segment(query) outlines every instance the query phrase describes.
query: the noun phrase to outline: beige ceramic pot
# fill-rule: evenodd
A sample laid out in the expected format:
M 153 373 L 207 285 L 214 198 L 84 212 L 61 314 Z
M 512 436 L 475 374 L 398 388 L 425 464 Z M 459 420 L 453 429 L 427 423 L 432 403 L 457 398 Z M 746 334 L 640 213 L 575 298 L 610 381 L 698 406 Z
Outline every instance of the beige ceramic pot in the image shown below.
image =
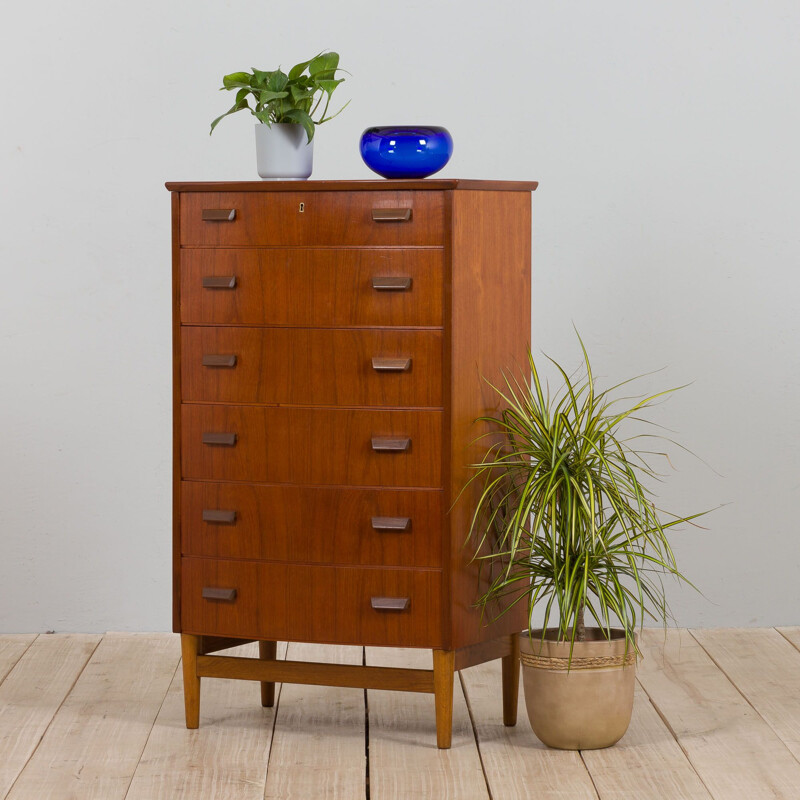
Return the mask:
M 626 639 L 622 630 L 612 630 L 612 640 L 606 640 L 600 630 L 588 628 L 586 632 L 587 641 L 574 643 L 571 666 L 568 670 L 570 643 L 541 638 L 541 629 L 520 634 L 520 656 L 522 664 L 525 702 L 533 731 L 542 742 L 550 747 L 569 750 L 605 748 L 614 744 L 624 735 L 630 722 L 633 704 L 636 662 L 634 647 Z M 548 629 L 547 635 L 555 639 L 555 630 Z

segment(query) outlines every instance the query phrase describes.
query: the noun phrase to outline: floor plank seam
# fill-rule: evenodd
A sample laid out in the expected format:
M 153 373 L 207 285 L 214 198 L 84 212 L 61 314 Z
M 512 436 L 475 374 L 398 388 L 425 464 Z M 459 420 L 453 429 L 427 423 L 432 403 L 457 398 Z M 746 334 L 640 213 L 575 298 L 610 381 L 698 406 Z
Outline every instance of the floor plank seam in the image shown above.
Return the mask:
M 24 656 L 28 651 L 33 644 L 39 639 L 42 634 L 37 634 L 28 644 L 23 651 L 10 667 L 5 675 L 0 680 L 0 686 L 11 673 L 19 662 Z
M 783 739 L 779 732 L 773 726 L 768 719 L 763 716 L 753 704 L 747 696 L 736 684 L 721 665 L 703 645 L 701 641 L 689 630 L 690 633 L 701 649 L 735 689 L 757 716 L 757 717 L 763 721 L 790 754 L 794 760 L 800 763 L 800 759 L 791 749 Z
M 171 687 L 176 675 L 182 664 L 182 659 L 179 658 L 174 671 L 172 677 L 166 686 L 166 690 L 158 709 L 154 716 L 153 721 L 140 753 L 135 767 L 133 771 L 124 795 L 122 800 L 126 800 L 129 794 L 143 755 L 151 738 L 154 728 L 168 696 Z
M 603 800 L 602 796 L 592 773 L 588 765 L 587 764 L 582 751 L 578 750 L 577 752 L 586 771 L 595 793 L 595 797 L 599 800 Z M 613 798 L 609 798 L 609 800 L 613 800 Z
M 474 718 L 468 691 L 461 670 L 457 672 L 464 697 L 473 734 L 484 780 L 486 787 L 489 800 L 494 800 L 483 757 L 480 746 L 480 742 L 477 729 Z
M 18 773 L 8 790 L 5 797 L 9 797 L 12 793 L 16 785 L 38 750 L 38 748 L 50 729 L 57 715 L 70 695 L 105 637 L 101 636 L 89 655 L 56 709 L 44 729 L 36 744 L 25 763 Z M 38 641 L 38 637 L 33 641 Z
M 692 760 L 689 754 L 677 735 L 666 716 L 659 707 L 637 676 L 637 682 L 639 686 L 673 738 L 683 754 L 687 762 L 698 778 L 710 797 L 715 798 L 714 794 L 704 780 L 697 767 Z
M 774 628 L 781 636 L 799 652 L 800 652 L 800 645 L 791 640 L 787 635 L 786 637 L 785 633 L 779 628 Z
M 365 796 L 366 800 L 370 800 L 370 772 L 369 749 L 369 713 L 368 690 L 364 689 L 365 732 Z M 366 666 L 366 648 L 362 646 L 362 666 Z

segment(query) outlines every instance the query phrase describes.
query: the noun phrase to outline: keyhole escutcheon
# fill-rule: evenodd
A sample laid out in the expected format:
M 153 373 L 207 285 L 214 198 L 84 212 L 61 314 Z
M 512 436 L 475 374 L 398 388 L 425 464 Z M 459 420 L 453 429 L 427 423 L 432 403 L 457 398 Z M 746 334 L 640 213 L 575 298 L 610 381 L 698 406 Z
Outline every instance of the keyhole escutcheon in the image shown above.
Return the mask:
M 303 213 L 304 211 L 304 206 L 305 206 L 304 202 L 300 202 L 299 205 L 299 213 Z

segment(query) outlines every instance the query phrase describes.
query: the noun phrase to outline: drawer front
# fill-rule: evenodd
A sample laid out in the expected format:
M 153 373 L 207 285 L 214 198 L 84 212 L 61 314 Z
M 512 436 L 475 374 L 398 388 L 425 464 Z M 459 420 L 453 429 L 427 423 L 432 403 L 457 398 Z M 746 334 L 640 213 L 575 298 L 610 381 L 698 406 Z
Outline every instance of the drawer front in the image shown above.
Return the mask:
M 182 631 L 188 633 L 274 640 L 308 641 L 324 643 L 433 648 L 441 646 L 441 573 L 437 570 L 415 570 L 293 565 L 267 562 L 182 558 Z M 399 606 L 397 610 L 382 608 L 389 605 Z
M 319 327 L 380 326 L 442 326 L 443 250 L 341 249 L 216 249 L 190 248 L 181 250 L 181 322 L 188 323 L 274 325 Z
M 182 483 L 181 501 L 182 551 L 183 555 L 307 563 L 416 567 L 440 567 L 443 517 L 441 490 L 379 490 L 194 482 Z
M 329 192 L 297 192 L 208 193 L 182 193 L 181 198 L 181 245 L 241 246 L 268 245 L 311 246 L 317 245 L 338 246 L 442 246 L 444 242 L 444 195 L 441 191 Z
M 441 466 L 442 412 L 258 407 L 191 404 L 181 406 L 181 447 L 182 477 L 191 479 L 310 484 L 314 485 L 407 486 L 441 488 Z
M 181 333 L 182 397 L 189 401 L 273 404 L 375 406 L 440 407 L 442 400 L 442 335 L 440 331 L 345 330 L 184 326 Z

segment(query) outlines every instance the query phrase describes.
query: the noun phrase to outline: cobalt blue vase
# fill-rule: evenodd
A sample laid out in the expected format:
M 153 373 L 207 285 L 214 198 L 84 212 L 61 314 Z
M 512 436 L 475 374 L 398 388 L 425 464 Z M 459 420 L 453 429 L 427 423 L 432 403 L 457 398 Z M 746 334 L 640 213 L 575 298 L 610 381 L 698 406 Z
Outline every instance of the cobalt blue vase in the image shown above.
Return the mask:
M 360 151 L 363 160 L 370 169 L 383 177 L 391 179 L 415 179 L 427 177 L 439 171 L 448 163 L 453 151 L 453 141 L 448 131 L 444 127 L 411 125 L 412 126 L 386 126 L 370 127 L 363 132 L 360 143 Z

